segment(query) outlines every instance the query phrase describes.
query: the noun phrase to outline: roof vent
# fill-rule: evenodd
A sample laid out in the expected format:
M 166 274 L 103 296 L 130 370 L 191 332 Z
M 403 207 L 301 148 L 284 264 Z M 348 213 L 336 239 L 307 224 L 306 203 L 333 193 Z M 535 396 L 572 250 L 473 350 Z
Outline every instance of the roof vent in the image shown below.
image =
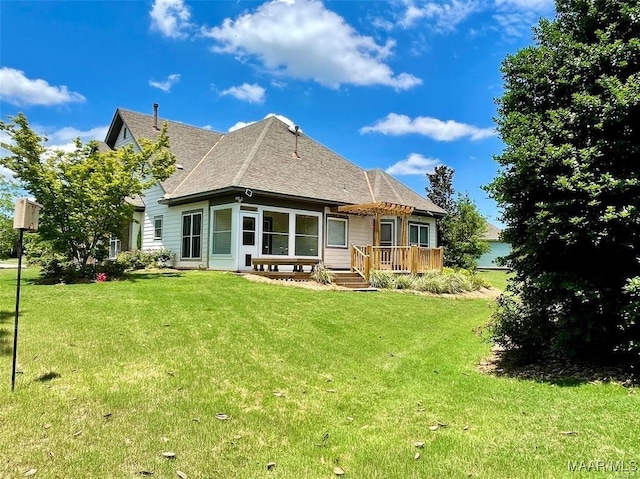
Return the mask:
M 153 128 L 156 130 L 158 130 L 158 103 L 154 103 L 153 105 L 154 113 L 154 117 Z
M 298 125 L 294 125 L 293 127 L 289 127 L 290 131 L 295 134 L 295 141 L 294 152 L 292 153 L 292 157 L 295 158 L 299 159 L 300 155 L 298 153 L 298 141 L 299 131 L 300 129 Z
M 183 170 L 184 168 L 185 167 L 181 164 L 177 164 L 175 165 L 178 170 Z

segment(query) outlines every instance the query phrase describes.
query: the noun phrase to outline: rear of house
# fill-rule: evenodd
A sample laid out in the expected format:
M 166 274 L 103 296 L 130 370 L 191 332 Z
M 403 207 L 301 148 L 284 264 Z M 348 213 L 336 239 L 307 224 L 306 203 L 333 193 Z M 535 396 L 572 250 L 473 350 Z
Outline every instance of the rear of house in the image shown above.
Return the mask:
M 410 247 L 429 248 L 436 246 L 435 218 L 444 214 L 443 210 L 381 170 L 363 170 L 274 116 L 229 133 L 223 134 L 171 121 L 167 122 L 171 149 L 176 157 L 178 169 L 172 177 L 148 190 L 142 198 L 135 198 L 134 220 L 121 244 L 135 246 L 140 234 L 142 250 L 169 248 L 175 255 L 175 267 L 241 271 L 251 270 L 255 258 L 293 258 L 323 261 L 328 268 L 347 269 L 352 267 L 352 247 L 371 245 L 388 248 Z M 157 111 L 153 116 L 117 109 L 105 141 L 110 148 L 117 148 L 130 143 L 136 147 L 140 138 L 155 139 L 159 133 Z

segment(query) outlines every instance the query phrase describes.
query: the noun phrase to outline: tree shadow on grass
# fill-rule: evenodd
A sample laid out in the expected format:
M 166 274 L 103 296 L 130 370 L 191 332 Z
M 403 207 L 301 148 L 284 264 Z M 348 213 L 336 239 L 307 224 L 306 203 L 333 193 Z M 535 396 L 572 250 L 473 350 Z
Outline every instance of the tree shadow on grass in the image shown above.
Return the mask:
M 514 353 L 494 347 L 490 356 L 481 362 L 478 366 L 478 370 L 484 373 L 499 377 L 506 377 L 527 380 L 556 385 L 562 387 L 573 387 L 582 385 L 586 383 L 596 384 L 601 383 L 616 383 L 628 387 L 640 387 L 640 378 L 637 373 L 622 365 L 601 365 L 583 362 L 574 362 L 563 359 L 552 358 L 542 359 L 535 362 L 525 361 Z
M 0 355 L 4 356 L 12 354 L 13 346 L 13 322 L 12 320 L 15 316 L 15 312 L 11 311 L 0 311 Z
M 175 278 L 184 276 L 184 272 L 179 271 L 175 270 L 164 270 L 144 271 L 129 273 L 125 276 L 124 280 L 126 281 L 135 282 L 145 280 L 155 279 L 162 278 Z
M 60 374 L 54 371 L 50 371 L 50 372 L 43 374 L 35 379 L 35 381 L 42 382 L 48 382 L 61 376 Z

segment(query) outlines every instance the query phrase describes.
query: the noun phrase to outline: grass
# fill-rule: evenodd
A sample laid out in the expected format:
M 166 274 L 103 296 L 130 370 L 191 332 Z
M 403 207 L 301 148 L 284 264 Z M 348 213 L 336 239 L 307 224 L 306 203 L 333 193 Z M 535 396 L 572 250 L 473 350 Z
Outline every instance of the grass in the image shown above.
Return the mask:
M 506 289 L 507 280 L 512 274 L 502 270 L 479 270 L 476 274 L 490 283 L 492 287 L 502 290 Z
M 103 478 L 138 477 L 145 470 L 157 478 L 176 478 L 179 470 L 189 478 L 330 478 L 338 464 L 350 478 L 535 478 L 616 477 L 610 473 L 568 471 L 568 461 L 625 461 L 626 466 L 640 465 L 640 394 L 614 384 L 577 384 L 565 386 L 481 375 L 474 367 L 490 350 L 472 331 L 489 317 L 491 302 L 480 299 L 449 299 L 379 292 L 316 291 L 250 282 L 236 275 L 202 271 L 165 275 L 141 272 L 130 281 L 72 285 L 40 286 L 25 282 L 22 293 L 17 391 L 10 393 L 10 372 L 15 270 L 0 271 L 0 371 L 5 377 L 0 388 L 0 477 L 19 478 L 33 468 L 37 478 Z M 161 456 L 168 451 L 175 453 L 173 460 Z M 35 277 L 31 269 L 23 277 Z

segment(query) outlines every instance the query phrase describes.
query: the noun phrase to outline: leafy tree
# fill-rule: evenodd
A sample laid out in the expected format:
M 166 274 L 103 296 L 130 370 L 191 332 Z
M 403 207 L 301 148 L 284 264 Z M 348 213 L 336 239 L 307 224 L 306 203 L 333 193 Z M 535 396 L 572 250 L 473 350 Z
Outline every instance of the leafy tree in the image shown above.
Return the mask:
M 456 201 L 454 197 L 454 189 L 452 183 L 454 170 L 446 165 L 440 165 L 435 168 L 433 173 L 426 174 L 429 184 L 426 189 L 428 199 L 445 210 L 448 214 L 436 221 L 438 233 L 438 245 L 445 249 L 445 266 L 462 268 L 474 270 L 477 266 L 477 260 L 480 255 L 489 250 L 489 244 L 481 238 L 486 229 L 486 222 L 468 195 L 460 195 Z
M 433 173 L 426 173 L 429 184 L 425 189 L 427 198 L 436 205 L 442 208 L 446 211 L 447 215 L 436 220 L 438 245 L 447 248 L 449 245 L 447 241 L 450 217 L 456 213 L 456 203 L 454 197 L 454 191 L 452 181 L 454 173 L 453 169 L 445 165 L 436 166 Z
M 488 252 L 490 248 L 488 242 L 482 237 L 486 230 L 486 221 L 468 195 L 459 195 L 455 208 L 456 213 L 448 218 L 447 240 L 448 246 L 445 252 L 445 265 L 472 270 L 477 269 L 477 259 L 484 253 Z
M 640 363 L 640 314 L 638 289 L 640 238 L 640 42 L 640 5 L 637 0 L 557 0 L 556 5 L 557 16 L 553 21 L 541 20 L 535 31 L 535 45 L 506 58 L 501 66 L 506 90 L 498 102 L 498 129 L 506 147 L 496 159 L 502 170 L 487 189 L 503 208 L 504 238 L 514 247 L 506 262 L 515 272 L 515 278 L 508 287 L 509 294 L 500 298 L 494 333 L 497 340 L 510 349 L 532 356 L 548 352 L 602 360 L 624 357 L 626 361 Z
M 101 151 L 97 142 L 82 143 L 78 139 L 72 152 L 50 151 L 43 145 L 46 139 L 39 136 L 29 128 L 27 118 L 21 113 L 7 122 L 0 122 L 0 130 L 8 133 L 13 142 L 0 144 L 12 155 L 0 159 L 0 163 L 14 172 L 16 177 L 43 207 L 40 218 L 39 233 L 42 239 L 51 245 L 55 252 L 82 270 L 92 260 L 101 261 L 108 255 L 108 236 L 119 236 L 131 220 L 133 207 L 126 199 L 142 193 L 156 182 L 167 179 L 175 170 L 175 158 L 169 151 L 169 142 L 164 125 L 155 143 L 142 138 L 139 143 L 142 151 L 136 151 L 131 144 L 114 151 Z
M 4 258 L 8 257 L 14 252 L 18 239 L 18 235 L 17 231 L 13 229 L 13 220 L 15 208 L 15 201 L 18 196 L 19 189 L 17 184 L 0 176 L 0 258 Z

